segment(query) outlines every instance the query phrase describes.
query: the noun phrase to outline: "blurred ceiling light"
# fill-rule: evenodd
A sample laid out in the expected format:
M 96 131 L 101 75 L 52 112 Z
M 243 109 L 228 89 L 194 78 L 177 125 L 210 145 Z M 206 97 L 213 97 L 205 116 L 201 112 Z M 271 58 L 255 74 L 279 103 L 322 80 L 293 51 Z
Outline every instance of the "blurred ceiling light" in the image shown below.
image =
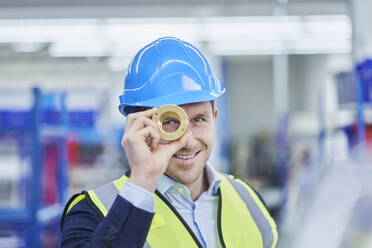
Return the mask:
M 107 50 L 104 42 L 94 41 L 95 40 L 89 41 L 90 40 L 83 41 L 81 40 L 76 42 L 70 41 L 61 42 L 53 43 L 49 46 L 49 54 L 54 57 L 103 57 L 108 56 L 108 50 Z
M 16 20 L 6 20 L 0 21 L 0 43 L 51 43 L 49 51 L 52 56 L 91 56 L 95 57 L 108 56 L 127 56 L 150 41 L 162 36 L 175 36 L 193 43 L 207 44 L 203 49 L 210 49 L 211 53 L 223 55 L 267 54 L 290 53 L 300 54 L 305 53 L 349 53 L 351 48 L 351 25 L 348 17 L 343 15 L 333 15 L 329 16 L 276 16 L 242 17 L 168 18 L 140 18 L 102 19 L 78 19 Z

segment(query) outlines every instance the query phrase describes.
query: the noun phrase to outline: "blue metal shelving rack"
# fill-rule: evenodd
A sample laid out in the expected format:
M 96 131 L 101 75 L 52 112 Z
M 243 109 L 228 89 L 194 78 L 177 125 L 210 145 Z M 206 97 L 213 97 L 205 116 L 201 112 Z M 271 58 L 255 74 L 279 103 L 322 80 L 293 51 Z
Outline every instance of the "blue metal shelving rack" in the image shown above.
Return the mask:
M 0 225 L 24 225 L 27 231 L 25 239 L 26 247 L 36 248 L 41 247 L 41 234 L 42 226 L 50 221 L 58 218 L 65 202 L 67 183 L 67 171 L 65 157 L 65 143 L 63 136 L 59 135 L 58 139 L 59 147 L 59 158 L 57 176 L 57 184 L 58 194 L 56 206 L 52 206 L 44 207 L 42 201 L 42 146 L 41 139 L 43 128 L 48 129 L 48 127 L 43 127 L 42 118 L 42 102 L 43 94 L 39 88 L 33 88 L 33 95 L 34 103 L 31 111 L 32 121 L 29 125 L 20 127 L 13 127 L 9 126 L 3 127 L 0 126 L 0 132 L 27 132 L 31 133 L 32 139 L 31 170 L 29 183 L 30 195 L 29 200 L 24 208 L 7 208 L 9 209 L 0 208 Z M 61 116 L 61 121 L 62 125 L 67 123 L 66 119 L 67 114 L 64 105 L 64 94 L 61 98 L 62 103 Z M 41 218 L 41 212 L 49 212 L 46 218 Z M 63 134 L 63 126 L 62 131 Z

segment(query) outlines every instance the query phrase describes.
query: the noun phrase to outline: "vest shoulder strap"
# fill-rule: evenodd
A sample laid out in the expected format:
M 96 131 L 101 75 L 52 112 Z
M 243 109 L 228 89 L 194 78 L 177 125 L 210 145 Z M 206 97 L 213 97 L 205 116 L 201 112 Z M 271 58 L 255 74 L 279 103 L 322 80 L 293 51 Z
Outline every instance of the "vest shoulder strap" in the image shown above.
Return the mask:
M 61 230 L 63 230 L 63 226 L 64 220 L 65 217 L 72 208 L 79 202 L 84 199 L 85 199 L 85 194 L 83 193 L 79 193 L 74 195 L 69 199 L 69 200 L 67 204 L 65 206 L 64 210 L 62 214 L 61 226 Z
M 247 207 L 250 213 L 262 235 L 263 245 L 264 248 L 270 248 L 275 247 L 278 237 L 276 224 L 270 215 L 265 205 L 259 196 L 254 189 L 241 180 L 237 179 L 232 176 L 228 175 L 218 174 L 227 180 L 233 187 Z

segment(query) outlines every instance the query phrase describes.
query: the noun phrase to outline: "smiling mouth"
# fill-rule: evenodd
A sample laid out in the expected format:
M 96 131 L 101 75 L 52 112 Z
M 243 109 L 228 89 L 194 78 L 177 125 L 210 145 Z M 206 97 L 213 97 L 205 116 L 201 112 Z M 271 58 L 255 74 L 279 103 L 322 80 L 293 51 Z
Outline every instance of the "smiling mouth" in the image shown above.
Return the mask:
M 200 153 L 200 151 L 197 152 L 189 155 L 174 154 L 173 157 L 179 159 L 186 160 L 194 158 L 196 155 Z

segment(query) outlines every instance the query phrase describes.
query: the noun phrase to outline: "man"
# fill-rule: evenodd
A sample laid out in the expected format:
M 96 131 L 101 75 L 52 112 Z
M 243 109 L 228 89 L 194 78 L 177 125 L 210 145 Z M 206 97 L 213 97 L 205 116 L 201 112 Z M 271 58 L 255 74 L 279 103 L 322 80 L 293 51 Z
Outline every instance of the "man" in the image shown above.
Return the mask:
M 70 200 L 65 209 L 62 224 L 62 247 L 170 247 L 174 248 L 211 247 L 227 247 L 232 248 L 251 247 L 275 247 L 277 236 L 276 226 L 260 199 L 252 189 L 241 181 L 218 173 L 207 163 L 213 144 L 215 127 L 218 111 L 213 101 L 224 92 L 211 70 L 207 61 L 197 48 L 188 43 L 171 37 L 157 39 L 139 51 L 130 64 L 125 80 L 124 93 L 120 97 L 120 112 L 127 116 L 126 126 L 122 140 L 122 146 L 127 156 L 130 167 L 130 172 L 113 182 L 93 190 L 76 195 Z M 157 108 L 167 104 L 178 105 L 186 112 L 189 122 L 186 133 L 177 140 L 168 142 L 160 139 L 158 127 L 151 119 Z M 170 120 L 162 125 L 174 125 Z

